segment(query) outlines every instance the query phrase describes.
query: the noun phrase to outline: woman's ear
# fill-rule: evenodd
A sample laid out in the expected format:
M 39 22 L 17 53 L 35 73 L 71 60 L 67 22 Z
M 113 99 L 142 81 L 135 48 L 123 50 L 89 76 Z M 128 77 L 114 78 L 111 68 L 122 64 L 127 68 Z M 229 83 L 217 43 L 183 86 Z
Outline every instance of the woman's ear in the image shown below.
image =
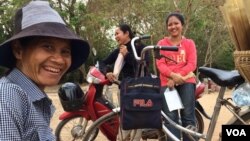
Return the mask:
M 22 48 L 20 42 L 18 40 L 14 40 L 14 42 L 13 40 L 11 44 L 13 55 L 14 53 L 15 58 L 19 60 L 20 59 L 22 58 Z
M 126 31 L 125 34 L 126 35 L 129 37 L 129 31 Z

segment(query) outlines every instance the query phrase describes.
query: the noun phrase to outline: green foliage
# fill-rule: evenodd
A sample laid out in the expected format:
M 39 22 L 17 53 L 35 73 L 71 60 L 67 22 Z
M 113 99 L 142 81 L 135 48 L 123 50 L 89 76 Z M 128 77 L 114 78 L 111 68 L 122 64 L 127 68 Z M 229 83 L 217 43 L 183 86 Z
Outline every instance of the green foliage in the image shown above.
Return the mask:
M 235 67 L 233 57 L 233 46 L 227 46 L 229 45 L 225 46 L 218 50 L 218 54 L 217 52 L 216 56 L 214 56 L 216 61 L 214 62 L 212 66 L 218 68 L 228 70 L 233 70 Z
M 53 6 L 62 16 L 67 25 L 81 37 L 89 42 L 90 46 L 96 48 L 97 52 L 97 56 L 90 55 L 84 67 L 88 71 L 89 66 L 95 64 L 96 60 L 100 60 L 107 56 L 107 54 L 117 46 L 115 41 L 113 40 L 114 36 L 113 29 L 121 22 L 125 22 L 131 25 L 133 29 L 138 35 L 147 34 L 153 35 L 152 41 L 146 41 L 145 44 L 155 44 L 165 36 L 167 36 L 165 19 L 167 14 L 177 10 L 184 14 L 186 22 L 184 33 L 185 36 L 194 40 L 196 44 L 198 56 L 198 66 L 214 66 L 226 69 L 230 69 L 234 68 L 232 54 L 234 48 L 218 6 L 223 5 L 223 0 L 218 0 L 214 1 L 208 0 L 197 1 L 193 0 L 185 0 L 181 1 L 177 0 L 133 0 L 96 0 L 86 1 L 50 0 Z M 2 42 L 12 35 L 13 29 L 11 18 L 16 10 L 18 8 L 30 0 L 2 0 L 0 3 L 0 41 Z

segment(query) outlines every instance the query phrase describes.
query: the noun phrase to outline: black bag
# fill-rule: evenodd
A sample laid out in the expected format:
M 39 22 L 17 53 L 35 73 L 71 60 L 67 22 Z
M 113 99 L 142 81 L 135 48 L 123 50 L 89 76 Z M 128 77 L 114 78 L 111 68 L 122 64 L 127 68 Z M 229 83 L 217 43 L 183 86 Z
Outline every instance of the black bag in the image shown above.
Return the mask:
M 121 99 L 120 97 L 121 105 L 121 117 L 122 129 L 126 130 L 133 129 L 151 128 L 160 129 L 162 128 L 161 112 L 163 100 L 161 95 L 160 94 L 160 82 L 159 78 L 153 78 L 150 76 L 145 76 L 147 77 L 131 78 L 127 78 L 122 81 L 120 89 L 121 93 Z

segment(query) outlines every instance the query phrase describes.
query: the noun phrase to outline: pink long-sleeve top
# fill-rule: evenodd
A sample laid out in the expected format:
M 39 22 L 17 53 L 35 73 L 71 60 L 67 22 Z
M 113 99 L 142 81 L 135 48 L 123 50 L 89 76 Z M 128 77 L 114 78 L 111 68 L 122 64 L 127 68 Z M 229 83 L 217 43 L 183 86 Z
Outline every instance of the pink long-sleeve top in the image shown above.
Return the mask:
M 162 86 L 166 86 L 171 73 L 172 72 L 178 73 L 182 75 L 182 76 L 186 76 L 188 73 L 192 72 L 196 69 L 197 63 L 197 58 L 196 47 L 194 42 L 192 39 L 188 39 L 184 37 L 183 37 L 179 45 L 178 46 L 178 51 L 167 51 L 161 50 L 160 53 L 165 56 L 169 57 L 177 62 L 177 64 L 174 62 L 164 58 L 160 58 L 162 59 L 156 61 L 157 67 L 160 73 L 161 85 Z M 163 38 L 165 39 L 160 40 L 157 44 L 157 45 L 162 46 L 173 46 L 171 43 L 169 38 L 167 37 Z M 195 77 L 193 77 L 186 80 L 187 83 L 196 83 L 196 81 Z

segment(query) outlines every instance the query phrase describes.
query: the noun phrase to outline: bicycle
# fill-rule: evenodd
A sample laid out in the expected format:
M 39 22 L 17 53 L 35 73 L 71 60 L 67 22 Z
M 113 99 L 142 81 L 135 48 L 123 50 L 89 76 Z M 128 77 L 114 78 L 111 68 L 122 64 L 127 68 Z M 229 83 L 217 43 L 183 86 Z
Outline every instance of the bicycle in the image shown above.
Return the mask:
M 98 129 L 102 124 L 111 124 L 112 126 L 114 120 L 112 119 L 117 119 L 119 116 L 120 112 L 120 108 L 119 107 L 111 110 L 113 111 L 101 117 L 92 124 L 88 129 L 84 137 L 83 141 L 88 141 L 90 136 L 94 130 Z M 137 40 L 144 38 L 149 38 L 147 37 L 134 37 L 131 42 L 134 55 L 137 60 L 143 60 L 145 52 L 152 49 L 157 50 L 164 49 L 164 47 L 154 46 L 148 46 L 143 49 L 140 57 L 137 56 L 134 46 L 134 42 Z M 149 132 L 149 133 L 152 137 L 150 138 L 160 140 L 165 140 L 166 138 L 166 134 L 164 134 L 159 130 L 154 130 L 146 129 L 148 130 L 144 130 L 144 132 Z M 196 115 L 198 126 L 197 128 L 199 129 L 198 132 L 203 132 L 204 124 L 203 126 L 203 121 L 202 117 L 199 112 L 198 113 L 196 109 Z M 109 138 L 107 135 L 100 133 L 99 132 L 98 136 L 103 136 L 102 139 L 106 137 Z M 112 135 L 116 137 L 117 133 L 117 131 L 114 131 Z M 142 135 L 142 139 L 147 139 L 148 137 L 143 136 L 143 133 Z M 205 114 L 203 115 L 209 119 L 211 118 L 207 115 Z M 175 49 L 170 47 L 170 49 L 174 50 Z M 167 130 L 163 128 L 163 130 L 164 130 L 166 131 Z M 202 123 L 201 121 L 202 119 Z M 151 131 L 151 135 L 150 133 Z
M 227 88 L 230 87 L 230 88 L 235 87 L 237 90 L 237 86 L 241 84 L 245 81 L 242 76 L 238 73 L 239 72 L 234 70 L 232 71 L 228 71 L 219 69 L 204 67 L 200 67 L 199 70 L 200 73 L 206 76 L 212 80 L 218 85 L 221 87 L 218 95 L 216 101 L 214 108 L 214 112 L 212 114 L 212 118 L 209 124 L 209 127 L 206 133 L 200 133 L 192 131 L 181 126 L 175 123 L 170 119 L 163 113 L 161 114 L 171 123 L 169 124 L 175 125 L 175 127 L 184 132 L 192 135 L 196 137 L 199 137 L 204 139 L 207 141 L 211 141 L 219 114 L 221 107 L 221 106 L 225 106 L 233 115 L 233 116 L 227 123 L 227 125 L 250 125 L 250 107 L 248 106 L 239 107 L 234 104 L 231 100 L 230 102 L 231 98 L 224 98 L 225 93 Z M 180 141 L 174 135 L 169 132 L 167 134 L 173 139 L 176 141 Z M 163 129 L 167 131 L 166 127 Z

